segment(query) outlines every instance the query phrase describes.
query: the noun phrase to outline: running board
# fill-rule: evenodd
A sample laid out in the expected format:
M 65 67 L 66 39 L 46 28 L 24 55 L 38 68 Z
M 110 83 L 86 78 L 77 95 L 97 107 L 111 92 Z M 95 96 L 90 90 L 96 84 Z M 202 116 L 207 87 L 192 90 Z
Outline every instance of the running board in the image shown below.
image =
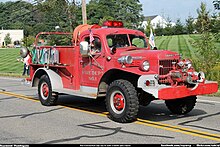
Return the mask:
M 70 95 L 82 97 L 88 98 L 95 99 L 97 98 L 97 94 L 93 93 L 89 93 L 83 92 L 79 90 L 72 90 L 64 88 L 62 89 L 53 89 L 53 92 L 56 92 Z

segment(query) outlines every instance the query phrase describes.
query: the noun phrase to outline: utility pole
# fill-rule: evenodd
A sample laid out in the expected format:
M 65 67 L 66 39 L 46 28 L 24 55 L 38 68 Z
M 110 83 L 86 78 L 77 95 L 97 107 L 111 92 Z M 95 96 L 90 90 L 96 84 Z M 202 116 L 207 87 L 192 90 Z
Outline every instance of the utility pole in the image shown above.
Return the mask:
M 86 0 L 82 0 L 82 12 L 83 24 L 87 24 L 87 20 L 86 9 Z

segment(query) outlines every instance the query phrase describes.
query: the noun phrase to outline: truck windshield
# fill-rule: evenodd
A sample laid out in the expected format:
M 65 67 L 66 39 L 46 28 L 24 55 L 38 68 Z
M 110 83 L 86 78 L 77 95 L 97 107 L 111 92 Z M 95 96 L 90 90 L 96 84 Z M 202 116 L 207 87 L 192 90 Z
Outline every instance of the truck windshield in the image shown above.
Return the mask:
M 116 34 L 112 35 L 113 34 L 107 36 L 108 47 L 109 45 L 110 49 L 112 47 L 121 48 L 129 46 L 134 46 L 140 48 L 147 48 L 147 43 L 145 39 L 145 37 L 132 34 L 126 35 L 128 34 Z

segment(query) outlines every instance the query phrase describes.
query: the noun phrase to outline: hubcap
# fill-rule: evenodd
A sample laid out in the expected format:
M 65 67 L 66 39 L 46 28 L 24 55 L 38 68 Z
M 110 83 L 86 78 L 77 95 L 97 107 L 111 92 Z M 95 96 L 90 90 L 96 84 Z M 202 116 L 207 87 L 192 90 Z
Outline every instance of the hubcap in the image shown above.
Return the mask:
M 115 113 L 120 114 L 124 111 L 125 107 L 125 99 L 123 94 L 119 91 L 116 91 L 112 93 L 110 98 L 110 102 L 111 106 L 112 109 Z
M 122 110 L 124 107 L 124 100 L 123 95 L 119 94 L 121 93 L 116 93 L 114 96 L 113 100 L 114 106 L 118 111 Z
M 41 94 L 42 98 L 46 100 L 48 98 L 49 94 L 49 88 L 47 83 L 45 81 L 43 84 L 42 82 L 41 89 Z

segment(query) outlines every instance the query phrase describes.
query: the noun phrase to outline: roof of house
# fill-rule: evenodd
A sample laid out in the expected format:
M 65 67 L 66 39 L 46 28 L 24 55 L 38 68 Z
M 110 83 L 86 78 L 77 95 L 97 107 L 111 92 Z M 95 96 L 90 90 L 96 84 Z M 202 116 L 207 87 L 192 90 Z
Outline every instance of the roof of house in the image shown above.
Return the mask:
M 152 20 L 159 15 L 154 15 L 152 16 L 146 16 L 144 17 L 144 21 Z

